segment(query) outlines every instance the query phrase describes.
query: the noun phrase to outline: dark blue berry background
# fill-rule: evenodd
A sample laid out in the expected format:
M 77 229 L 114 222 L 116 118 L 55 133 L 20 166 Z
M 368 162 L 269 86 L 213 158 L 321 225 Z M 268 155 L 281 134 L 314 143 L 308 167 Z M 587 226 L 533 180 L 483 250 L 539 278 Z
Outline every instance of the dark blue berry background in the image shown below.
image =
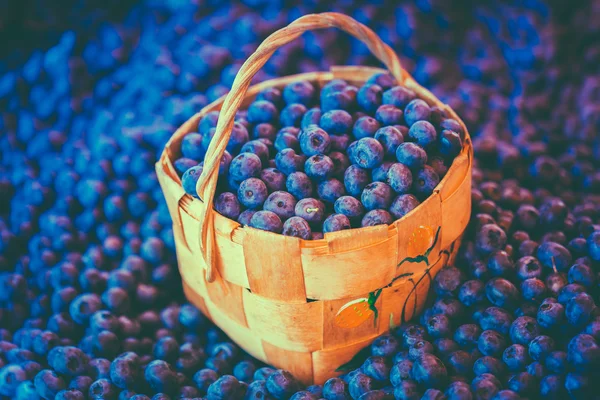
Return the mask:
M 391 2 L 327 1 L 311 0 L 305 2 L 248 0 L 238 3 L 214 0 L 76 1 L 21 1 L 0 2 L 0 399 L 296 399 L 596 399 L 600 392 L 600 286 L 600 1 L 467 1 L 424 0 Z M 456 264 L 441 271 L 435 279 L 427 308 L 412 324 L 401 327 L 358 354 L 346 373 L 322 386 L 303 387 L 288 372 L 271 369 L 246 355 L 184 299 L 177 270 L 170 217 L 154 172 L 154 164 L 168 138 L 182 122 L 228 90 L 240 65 L 268 34 L 306 13 L 333 10 L 347 13 L 370 27 L 396 50 L 414 77 L 457 111 L 472 133 L 475 152 L 472 217 Z M 363 45 L 335 30 L 309 33 L 275 53 L 256 81 L 338 65 L 378 65 Z

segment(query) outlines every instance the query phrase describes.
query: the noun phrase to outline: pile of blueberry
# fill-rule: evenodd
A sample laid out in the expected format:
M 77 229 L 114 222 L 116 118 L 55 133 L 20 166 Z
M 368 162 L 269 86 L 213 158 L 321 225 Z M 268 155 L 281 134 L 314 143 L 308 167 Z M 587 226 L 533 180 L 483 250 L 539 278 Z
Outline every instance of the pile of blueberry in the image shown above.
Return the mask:
M 390 74 L 380 73 L 372 76 L 360 89 L 340 79 L 329 81 L 320 91 L 309 81 L 292 82 L 282 89 L 269 88 L 260 93 L 247 109 L 237 114 L 226 150 L 222 157 L 219 172 L 219 191 L 215 195 L 215 208 L 221 214 L 251 227 L 306 239 L 321 238 L 324 233 L 353 228 L 389 224 L 405 215 L 431 194 L 462 148 L 465 133 L 457 120 L 448 118 L 444 110 L 435 106 L 431 107 L 410 89 L 396 85 Z M 181 144 L 181 156 L 174 163 L 186 192 L 197 197 L 196 184 L 202 172 L 204 155 L 214 134 L 219 113 L 214 111 L 200 119 L 197 132 L 185 134 Z
M 288 372 L 274 369 L 252 359 L 186 301 L 181 291 L 170 218 L 153 166 L 175 128 L 228 90 L 238 69 L 266 35 L 304 14 L 329 10 L 330 4 L 308 0 L 297 6 L 281 0 L 206 1 L 200 2 L 145 0 L 112 16 L 115 1 L 102 13 L 87 2 L 72 2 L 67 15 L 43 2 L 30 2 L 24 10 L 0 4 L 0 20 L 11 21 L 9 39 L 0 42 L 0 400 L 79 399 L 137 400 L 212 399 L 328 399 L 468 399 L 594 399 L 599 397 L 600 285 L 600 55 L 596 1 L 567 2 L 530 0 L 526 2 L 402 1 L 394 3 L 338 0 L 333 7 L 372 27 L 398 54 L 415 78 L 453 108 L 469 127 L 475 151 L 472 216 L 455 265 L 442 270 L 434 280 L 426 309 L 411 322 L 376 340 L 345 367 L 342 376 L 305 388 Z M 301 72 L 325 70 L 332 65 L 378 65 L 364 45 L 333 29 L 308 33 L 276 52 L 256 78 L 260 81 Z M 229 154 L 236 157 L 243 146 L 277 161 L 277 146 L 297 145 L 294 156 L 303 156 L 298 135 L 281 125 L 283 119 L 305 131 L 295 115 L 301 107 L 288 107 L 284 91 L 269 101 L 274 104 L 272 130 L 256 132 L 248 110 L 236 121 L 248 131 L 248 140 Z M 322 91 L 304 108 L 329 136 L 332 147 L 350 143 L 356 121 L 377 111 L 360 109 L 358 88 L 353 112 L 329 102 L 352 100 L 354 89 L 345 84 L 323 103 Z M 347 140 L 320 122 L 331 109 L 345 109 L 353 118 Z M 438 144 L 428 163 L 441 179 L 447 159 L 441 156 L 443 126 L 432 108 L 428 119 L 436 129 Z M 225 175 L 219 189 L 236 201 L 237 191 Z M 212 115 L 199 133 L 208 140 L 217 115 Z M 392 126 L 407 143 L 420 143 L 411 139 L 406 127 Z M 270 168 L 261 161 L 258 179 Z M 303 162 L 297 169 L 310 176 Z M 418 201 L 424 195 L 410 189 Z M 322 115 L 311 112 L 318 104 Z M 317 184 L 312 197 L 320 197 Z

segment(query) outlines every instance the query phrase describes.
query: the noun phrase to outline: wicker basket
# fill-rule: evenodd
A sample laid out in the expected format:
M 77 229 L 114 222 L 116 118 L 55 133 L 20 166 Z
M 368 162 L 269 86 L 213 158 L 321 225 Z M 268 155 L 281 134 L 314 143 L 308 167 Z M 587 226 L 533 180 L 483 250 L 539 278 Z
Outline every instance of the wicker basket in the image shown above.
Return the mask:
M 168 143 L 155 168 L 172 217 L 179 266 L 186 295 L 201 311 L 252 356 L 269 364 L 288 370 L 305 383 L 322 383 L 378 336 L 409 319 L 423 307 L 433 275 L 443 266 L 452 261 L 470 216 L 472 147 L 466 128 L 461 121 L 465 134 L 464 147 L 433 194 L 414 210 L 393 224 L 329 233 L 321 240 L 307 241 L 246 227 L 217 213 L 212 207 L 219 162 L 229 138 L 236 110 L 247 106 L 260 91 L 269 87 L 281 88 L 293 81 L 308 80 L 320 86 L 333 79 L 343 79 L 355 85 L 361 85 L 372 75 L 382 69 L 362 67 L 334 67 L 331 71 L 308 73 L 271 80 L 249 87 L 251 79 L 276 49 L 312 29 L 338 27 L 363 41 L 400 83 L 413 90 L 428 103 L 442 108 L 452 117 L 460 121 L 454 112 L 421 86 L 402 68 L 396 54 L 369 29 L 347 16 L 335 12 L 304 16 L 267 38 L 241 68 L 229 94 L 206 107 L 179 128 Z M 206 154 L 203 174 L 196 189 L 202 201 L 185 194 L 173 165 L 184 135 L 197 130 L 199 121 L 207 112 L 221 110 L 215 135 Z

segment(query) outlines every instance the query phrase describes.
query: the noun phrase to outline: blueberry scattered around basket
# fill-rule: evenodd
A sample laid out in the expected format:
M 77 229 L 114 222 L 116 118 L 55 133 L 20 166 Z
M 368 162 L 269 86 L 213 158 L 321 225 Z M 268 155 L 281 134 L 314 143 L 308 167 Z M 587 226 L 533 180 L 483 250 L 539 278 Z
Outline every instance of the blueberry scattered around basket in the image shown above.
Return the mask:
M 394 79 L 380 72 L 359 89 L 340 79 L 332 80 L 320 89 L 308 81 L 293 82 L 281 89 L 273 88 L 265 89 L 248 107 L 247 112 L 239 113 L 225 154 L 214 204 L 218 212 L 245 225 L 286 235 L 310 239 L 313 233 L 323 233 L 367 226 L 390 224 L 416 207 L 431 194 L 462 148 L 463 129 L 457 121 L 445 117 L 443 111 L 438 110 L 437 118 L 432 118 L 432 108 L 411 90 L 401 86 L 388 86 Z M 186 134 L 181 143 L 181 157 L 175 161 L 185 192 L 196 197 L 195 185 L 202 170 L 202 158 L 216 123 L 215 114 L 211 113 L 200 119 L 198 132 Z M 311 207 L 297 207 L 295 203 L 307 198 L 313 202 Z M 338 210 L 334 209 L 338 199 L 347 198 Z M 197 163 L 181 173 L 183 166 L 191 166 L 192 159 Z M 385 89 L 375 82 L 386 81 Z M 287 219 L 296 218 L 286 226 Z

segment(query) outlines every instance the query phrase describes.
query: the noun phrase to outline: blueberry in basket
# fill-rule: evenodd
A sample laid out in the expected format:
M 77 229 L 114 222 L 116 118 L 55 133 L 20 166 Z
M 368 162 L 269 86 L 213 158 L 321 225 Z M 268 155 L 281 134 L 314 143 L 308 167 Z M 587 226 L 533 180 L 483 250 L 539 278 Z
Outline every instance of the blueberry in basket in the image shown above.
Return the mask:
M 391 223 L 406 214 L 431 195 L 445 173 L 462 149 L 461 126 L 456 120 L 446 118 L 440 109 L 429 105 L 406 86 L 380 85 L 376 82 L 394 82 L 388 74 L 376 74 L 359 89 L 341 79 L 332 80 L 321 88 L 308 80 L 291 83 L 281 89 L 283 99 L 268 101 L 274 89 L 264 89 L 242 114 L 247 115 L 235 123 L 220 172 L 215 202 L 217 212 L 241 223 L 255 228 L 307 239 L 329 232 Z M 200 128 L 203 132 L 188 133 L 182 140 L 181 157 L 175 162 L 186 192 L 196 197 L 195 186 L 202 172 L 201 156 L 215 131 Z M 201 119 L 199 127 L 214 126 L 214 114 L 210 113 Z

